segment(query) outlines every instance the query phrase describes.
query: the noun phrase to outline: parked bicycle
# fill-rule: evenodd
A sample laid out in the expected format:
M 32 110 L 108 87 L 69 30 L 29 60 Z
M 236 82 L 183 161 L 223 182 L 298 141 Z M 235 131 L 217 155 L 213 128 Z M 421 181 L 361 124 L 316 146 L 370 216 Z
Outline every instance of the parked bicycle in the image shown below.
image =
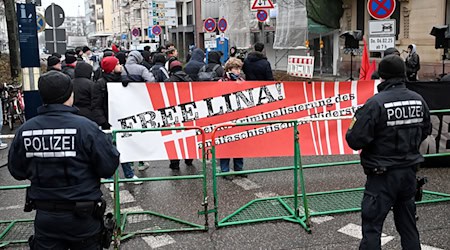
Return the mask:
M 11 131 L 14 129 L 15 121 L 19 120 L 22 125 L 25 121 L 24 108 L 25 108 L 23 98 L 22 86 L 20 85 L 8 84 L 4 83 L 3 91 L 2 89 L 1 94 L 1 98 L 3 110 L 3 124 L 6 125 L 7 123 Z

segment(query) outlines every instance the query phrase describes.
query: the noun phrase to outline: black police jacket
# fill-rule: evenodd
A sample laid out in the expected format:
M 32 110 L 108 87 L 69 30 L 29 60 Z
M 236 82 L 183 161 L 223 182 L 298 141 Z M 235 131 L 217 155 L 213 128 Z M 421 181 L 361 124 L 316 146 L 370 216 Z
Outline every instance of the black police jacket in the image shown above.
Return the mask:
M 407 89 L 404 83 L 405 79 L 390 79 L 381 83 L 378 87 L 379 93 L 368 100 L 356 113 L 352 123 L 346 135 L 346 139 L 349 146 L 355 150 L 361 150 L 361 163 L 364 168 L 378 168 L 382 167 L 391 168 L 406 167 L 414 165 L 424 160 L 419 151 L 420 144 L 431 132 L 430 116 L 428 106 L 422 97 L 417 93 Z
M 103 133 L 95 123 L 86 118 L 76 114 L 76 108 L 59 104 L 43 105 L 38 108 L 38 115 L 21 126 L 17 131 L 9 151 L 8 160 L 8 168 L 12 176 L 19 181 L 27 179 L 31 181 L 29 197 L 33 200 L 68 201 L 85 201 L 98 200 L 102 195 L 100 188 L 100 178 L 107 178 L 113 175 L 119 164 L 119 153 L 112 144 L 110 137 Z

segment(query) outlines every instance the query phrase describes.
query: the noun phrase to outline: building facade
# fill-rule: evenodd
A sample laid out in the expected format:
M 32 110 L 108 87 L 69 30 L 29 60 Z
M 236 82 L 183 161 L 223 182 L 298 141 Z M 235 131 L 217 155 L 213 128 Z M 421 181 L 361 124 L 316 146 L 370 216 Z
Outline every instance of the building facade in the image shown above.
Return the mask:
M 0 3 L 0 53 L 1 51 L 5 51 L 7 50 L 8 42 L 7 28 L 6 21 L 5 10 L 4 5 L 2 0 Z

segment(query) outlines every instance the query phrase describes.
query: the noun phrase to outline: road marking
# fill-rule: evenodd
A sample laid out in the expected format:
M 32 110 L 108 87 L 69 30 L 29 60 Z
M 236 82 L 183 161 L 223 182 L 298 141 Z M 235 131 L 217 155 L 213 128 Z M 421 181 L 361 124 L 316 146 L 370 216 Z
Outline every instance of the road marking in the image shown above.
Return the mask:
M 273 192 L 257 192 L 259 193 L 255 193 L 255 196 L 259 198 L 264 198 L 275 197 L 279 196 L 279 195 Z
M 322 224 L 321 223 L 329 221 L 334 219 L 334 217 L 330 216 L 322 216 L 318 217 L 311 217 L 311 222 L 318 224 Z
M 443 250 L 443 249 L 430 246 L 422 244 L 421 245 L 422 250 Z
M 23 207 L 19 205 L 14 205 L 16 206 L 1 207 L 0 206 L 0 211 L 6 210 L 17 209 Z
M 233 179 L 232 182 L 241 187 L 245 190 L 257 189 L 261 187 L 260 186 L 254 182 L 250 180 L 247 178 L 240 178 L 238 179 Z
M 358 225 L 351 223 L 347 225 L 337 231 L 358 239 L 362 239 L 362 227 Z M 381 238 L 381 244 L 382 246 L 395 238 L 392 236 L 387 236 L 386 234 L 382 233 Z
M 127 222 L 130 223 L 138 223 L 151 220 L 151 215 L 145 214 L 131 214 L 127 216 Z M 121 209 L 121 213 L 123 214 L 127 212 L 140 212 L 144 211 L 142 207 L 140 206 L 136 206 L 132 207 Z
M 135 202 L 135 199 L 133 195 L 127 190 L 120 190 L 119 192 L 120 200 L 120 204 L 131 203 L 131 202 Z
M 142 238 L 147 244 L 149 246 L 153 249 L 168 245 L 176 243 L 176 241 L 170 236 L 166 234 L 162 234 L 164 235 L 153 236 L 149 236 L 143 237 Z

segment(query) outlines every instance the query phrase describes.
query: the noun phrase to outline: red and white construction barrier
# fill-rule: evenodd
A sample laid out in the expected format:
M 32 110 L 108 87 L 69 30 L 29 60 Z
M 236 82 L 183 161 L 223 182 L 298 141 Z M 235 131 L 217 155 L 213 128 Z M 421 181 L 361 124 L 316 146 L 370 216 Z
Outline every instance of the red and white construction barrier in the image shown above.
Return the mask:
M 288 64 L 287 73 L 292 76 L 306 78 L 313 78 L 314 66 L 314 57 L 306 56 L 289 56 L 288 59 Z

